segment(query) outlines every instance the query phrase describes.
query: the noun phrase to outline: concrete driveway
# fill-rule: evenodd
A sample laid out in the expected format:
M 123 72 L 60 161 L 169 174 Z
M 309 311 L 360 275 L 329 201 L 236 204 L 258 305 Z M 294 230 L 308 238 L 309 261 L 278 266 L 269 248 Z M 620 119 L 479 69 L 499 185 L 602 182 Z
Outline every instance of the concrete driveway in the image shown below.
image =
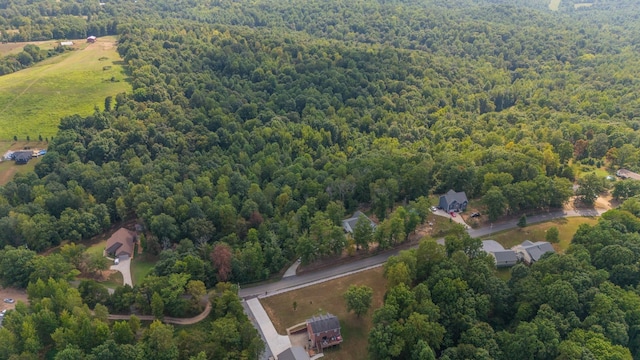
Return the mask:
M 254 320 L 257 324 L 261 333 L 262 334 L 271 353 L 276 356 L 292 346 L 289 337 L 278 334 L 262 305 L 257 298 L 253 298 L 246 301 L 251 314 L 248 314 L 250 319 Z
M 127 258 L 129 259 L 121 259 L 119 263 L 120 264 L 115 265 L 115 264 L 110 267 L 110 270 L 115 270 L 120 272 L 123 276 L 123 285 L 129 284 L 132 288 L 133 287 L 131 274 L 130 267 L 131 262 L 131 258 Z
M 444 210 L 439 209 L 433 212 L 434 215 L 437 215 L 443 217 L 449 218 L 453 221 L 465 226 L 465 229 L 469 229 L 469 227 L 465 222 L 461 215 L 457 213 L 455 217 L 451 216 L 451 214 L 444 211 Z

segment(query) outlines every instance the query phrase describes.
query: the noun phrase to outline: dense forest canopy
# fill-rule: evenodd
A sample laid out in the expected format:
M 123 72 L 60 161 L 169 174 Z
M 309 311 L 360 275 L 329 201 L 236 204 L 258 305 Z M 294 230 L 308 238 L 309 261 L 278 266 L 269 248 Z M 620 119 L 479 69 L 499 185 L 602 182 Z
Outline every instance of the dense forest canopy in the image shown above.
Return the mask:
M 27 271 L 16 285 L 25 286 L 38 280 L 38 261 L 16 249 L 45 250 L 64 241 L 82 242 L 122 221 L 135 219 L 145 226 L 144 251 L 160 256 L 152 277 L 119 297 L 111 311 L 134 306 L 145 314 L 153 311 L 153 294 L 166 283 L 185 291 L 189 280 L 200 281 L 209 289 L 221 281 L 248 282 L 266 279 L 300 256 L 305 263 L 375 242 L 383 249 L 404 241 L 428 212 L 429 195 L 453 189 L 482 200 L 492 220 L 506 214 L 558 208 L 573 195 L 572 187 L 583 166 L 640 169 L 640 111 L 637 52 L 640 34 L 630 0 L 595 2 L 591 8 L 563 7 L 552 13 L 544 1 L 341 1 L 109 1 L 105 2 L 55 1 L 7 1 L 0 5 L 0 27 L 5 41 L 75 38 L 118 34 L 118 50 L 127 65 L 134 92 L 105 98 L 105 106 L 86 118 L 71 116 L 61 120 L 60 129 L 35 172 L 18 176 L 0 189 L 0 245 Z M 498 344 L 513 344 L 512 337 L 532 329 L 507 328 L 514 320 L 532 322 L 540 304 L 518 299 L 517 308 L 499 303 L 461 274 L 467 285 L 451 277 L 439 286 L 456 288 L 482 321 L 505 331 Z M 637 285 L 624 274 L 638 262 L 630 254 L 623 264 L 593 266 L 610 270 L 613 278 L 584 261 L 574 266 L 589 274 L 592 287 Z M 340 226 L 342 219 L 361 206 L 369 207 L 380 223 L 375 233 L 346 238 Z M 423 344 L 453 359 L 454 350 L 475 323 L 442 323 L 449 332 L 442 341 Z M 551 309 L 576 316 L 566 321 L 587 321 L 590 298 L 578 302 Z M 564 332 L 561 338 L 579 345 L 604 333 L 587 327 L 584 333 Z M 600 178 L 578 178 L 584 197 L 603 186 Z M 621 198 L 631 198 L 640 192 L 636 185 L 620 189 Z M 439 282 L 418 276 L 408 286 L 426 280 L 433 297 Z M 613 345 L 628 346 L 635 355 L 636 345 L 604 335 Z M 5 280 L 16 264 L 7 259 L 0 267 Z M 551 359 L 566 350 L 554 348 L 539 356 Z M 534 266 L 530 274 L 514 274 L 515 280 L 538 276 Z M 168 311 L 185 310 L 164 298 Z M 492 316 L 488 309 L 505 305 L 500 316 Z M 400 359 L 415 350 L 395 348 Z M 249 340 L 238 351 L 252 351 L 254 344 Z M 568 290 L 567 278 L 554 291 Z M 595 260 L 599 249 L 585 246 Z M 470 277 L 478 261 L 472 255 Z M 17 345 L 17 353 L 35 349 Z M 452 253 L 452 261 L 465 261 Z

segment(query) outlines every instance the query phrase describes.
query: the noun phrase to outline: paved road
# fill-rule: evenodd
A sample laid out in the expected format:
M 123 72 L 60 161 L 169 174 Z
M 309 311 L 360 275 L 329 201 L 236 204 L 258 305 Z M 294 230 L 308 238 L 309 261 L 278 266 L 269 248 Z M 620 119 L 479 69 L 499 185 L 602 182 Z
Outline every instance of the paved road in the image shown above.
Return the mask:
M 241 288 L 239 295 L 242 298 L 263 297 L 306 286 L 331 279 L 336 277 L 345 276 L 363 269 L 379 266 L 385 262 L 390 256 L 397 255 L 400 249 L 395 249 L 367 258 L 311 273 L 284 278 L 277 282 L 246 288 Z M 530 216 L 527 219 L 528 224 L 532 224 L 565 217 L 574 217 L 599 216 L 607 210 L 587 209 L 585 210 L 562 210 Z M 476 229 L 469 229 L 468 232 L 473 237 L 481 237 L 517 227 L 517 221 L 508 221 L 504 222 L 498 222 L 488 226 Z M 439 243 L 443 243 L 443 239 L 439 239 Z

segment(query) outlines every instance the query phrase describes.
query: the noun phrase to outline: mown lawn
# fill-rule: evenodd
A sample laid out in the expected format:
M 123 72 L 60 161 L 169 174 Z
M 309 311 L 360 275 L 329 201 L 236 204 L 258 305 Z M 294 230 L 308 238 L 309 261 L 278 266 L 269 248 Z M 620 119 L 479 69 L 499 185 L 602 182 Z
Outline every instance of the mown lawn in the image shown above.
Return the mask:
M 557 252 L 564 252 L 568 247 L 579 225 L 584 224 L 595 225 L 599 219 L 591 217 L 571 217 L 569 218 L 557 219 L 552 221 L 530 225 L 524 228 L 513 229 L 484 237 L 483 239 L 492 239 L 500 243 L 506 248 L 510 248 L 521 243 L 526 240 L 534 241 L 545 241 L 546 230 L 554 226 L 559 229 L 559 243 L 553 245 Z
M 286 328 L 302 322 L 314 315 L 328 312 L 337 316 L 340 320 L 344 342 L 333 350 L 325 351 L 324 359 L 356 360 L 367 359 L 367 341 L 369 332 L 372 327 L 372 316 L 374 310 L 382 306 L 384 294 L 386 290 L 386 281 L 382 274 L 384 270 L 380 267 L 316 285 L 270 297 L 261 300 L 277 331 L 281 334 L 286 334 Z M 343 296 L 350 285 L 367 285 L 373 289 L 373 300 L 371 308 L 367 314 L 359 318 L 352 313 L 347 313 L 345 302 Z M 293 309 L 293 301 L 297 302 L 296 310 Z
M 143 256 L 138 256 L 131 260 L 131 269 L 132 281 L 134 285 L 141 283 L 144 278 L 150 273 L 156 262 L 149 259 L 142 255 Z
M 127 82 L 122 60 L 117 53 L 115 45 L 115 37 L 103 37 L 94 44 L 83 44 L 77 49 L 43 61 L 27 69 L 0 77 L 0 140 L 9 140 L 16 136 L 23 141 L 28 135 L 32 139 L 37 139 L 39 135 L 50 138 L 56 134 L 59 122 L 62 117 L 77 114 L 85 116 L 92 114 L 95 107 L 104 109 L 104 101 L 107 96 L 114 96 L 121 92 L 131 91 L 131 85 Z
M 123 275 L 119 272 L 116 271 L 111 274 L 107 280 L 99 282 L 104 286 L 110 288 L 115 288 L 123 286 Z

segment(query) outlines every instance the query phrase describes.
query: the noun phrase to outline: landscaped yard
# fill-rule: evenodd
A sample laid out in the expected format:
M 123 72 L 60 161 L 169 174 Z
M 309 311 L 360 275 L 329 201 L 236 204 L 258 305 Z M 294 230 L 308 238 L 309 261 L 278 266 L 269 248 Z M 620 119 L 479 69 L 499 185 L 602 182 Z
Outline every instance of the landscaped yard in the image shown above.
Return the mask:
M 484 237 L 483 239 L 491 239 L 495 240 L 501 244 L 506 248 L 510 248 L 521 243 L 526 240 L 534 241 L 545 241 L 546 230 L 554 226 L 558 228 L 560 242 L 553 245 L 556 251 L 563 252 L 567 249 L 579 225 L 584 224 L 595 225 L 599 219 L 591 217 L 571 217 L 567 218 L 557 219 L 552 221 L 530 225 L 521 229 L 519 228 L 506 231 Z
M 156 262 L 151 260 L 144 255 L 140 255 L 131 260 L 131 268 L 132 281 L 134 285 L 141 283 L 144 278 L 150 273 Z
M 270 297 L 260 300 L 272 320 L 277 331 L 281 334 L 286 334 L 286 328 L 302 322 L 314 315 L 328 312 L 337 316 L 340 320 L 344 342 L 334 350 L 325 351 L 325 359 L 335 359 L 346 360 L 367 359 L 367 342 L 368 334 L 372 326 L 372 316 L 374 310 L 382 306 L 384 294 L 386 290 L 386 281 L 382 274 L 384 270 L 380 267 L 316 285 Z M 367 285 L 373 289 L 373 300 L 371 308 L 367 314 L 359 318 L 352 313 L 347 313 L 346 307 L 343 295 L 350 285 Z M 295 311 L 293 308 L 294 301 L 298 303 Z

